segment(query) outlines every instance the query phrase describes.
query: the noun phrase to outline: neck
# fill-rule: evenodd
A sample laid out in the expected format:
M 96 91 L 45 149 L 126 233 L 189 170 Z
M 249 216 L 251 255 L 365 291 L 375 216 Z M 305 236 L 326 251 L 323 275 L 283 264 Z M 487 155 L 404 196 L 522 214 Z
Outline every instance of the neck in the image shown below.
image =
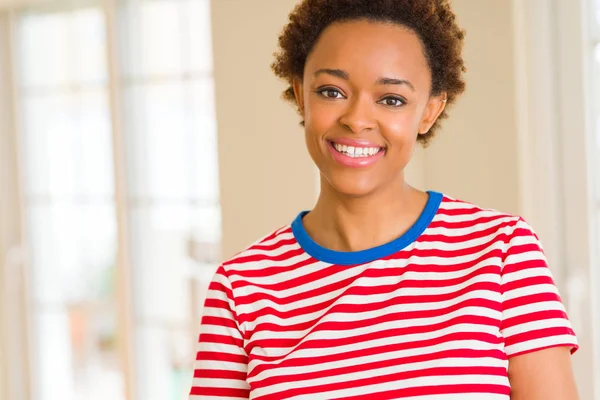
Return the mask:
M 322 177 L 320 196 L 313 210 L 304 217 L 303 224 L 310 237 L 321 246 L 335 251 L 359 251 L 382 245 L 399 237 L 409 229 L 417 220 L 427 201 L 428 195 L 411 187 L 400 178 L 397 183 L 386 186 L 386 188 L 362 197 L 356 197 L 345 195 L 337 191 L 327 182 Z

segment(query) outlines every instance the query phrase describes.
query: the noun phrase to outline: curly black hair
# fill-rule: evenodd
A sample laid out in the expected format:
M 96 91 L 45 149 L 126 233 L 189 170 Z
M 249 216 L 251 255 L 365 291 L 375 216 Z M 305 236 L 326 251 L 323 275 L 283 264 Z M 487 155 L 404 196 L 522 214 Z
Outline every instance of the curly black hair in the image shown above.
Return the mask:
M 283 98 L 298 106 L 294 94 L 292 84 L 294 78 L 302 79 L 306 60 L 323 30 L 333 23 L 360 20 L 398 24 L 415 32 L 422 42 L 431 74 L 432 85 L 431 95 L 447 94 L 447 107 L 466 89 L 463 74 L 466 70 L 462 55 L 462 51 L 465 33 L 457 24 L 455 15 L 451 8 L 449 0 L 304 0 L 295 7 L 289 17 L 289 21 L 279 38 L 279 49 L 275 54 L 275 60 L 271 66 L 276 75 L 286 81 L 290 86 L 283 92 Z M 447 117 L 446 108 L 428 132 L 418 137 L 419 141 L 426 146 L 439 127 L 439 121 Z

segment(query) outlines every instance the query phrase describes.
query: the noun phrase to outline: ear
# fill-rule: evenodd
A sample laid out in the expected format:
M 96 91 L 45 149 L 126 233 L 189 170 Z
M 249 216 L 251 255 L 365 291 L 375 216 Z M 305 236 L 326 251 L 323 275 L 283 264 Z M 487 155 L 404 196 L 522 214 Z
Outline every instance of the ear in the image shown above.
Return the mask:
M 430 97 L 419 126 L 418 133 L 421 134 L 426 134 L 430 130 L 433 125 L 445 108 L 447 100 L 447 94 L 444 92 L 439 95 Z
M 303 117 L 304 115 L 304 103 L 303 82 L 298 78 L 293 78 L 292 83 L 295 98 L 300 112 Z

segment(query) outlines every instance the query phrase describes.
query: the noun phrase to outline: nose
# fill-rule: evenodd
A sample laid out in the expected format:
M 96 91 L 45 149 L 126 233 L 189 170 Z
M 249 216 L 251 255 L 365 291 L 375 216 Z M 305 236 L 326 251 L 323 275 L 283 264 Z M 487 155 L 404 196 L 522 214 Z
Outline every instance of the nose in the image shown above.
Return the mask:
M 371 130 L 375 128 L 375 122 L 373 114 L 373 105 L 368 99 L 357 96 L 356 98 L 349 102 L 347 110 L 339 119 L 339 123 L 354 133 L 360 133 L 366 130 Z

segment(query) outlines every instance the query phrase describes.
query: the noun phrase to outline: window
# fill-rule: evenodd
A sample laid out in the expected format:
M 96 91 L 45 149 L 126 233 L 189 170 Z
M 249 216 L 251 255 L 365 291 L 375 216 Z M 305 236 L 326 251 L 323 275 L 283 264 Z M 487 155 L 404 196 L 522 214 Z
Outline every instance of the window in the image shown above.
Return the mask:
M 27 228 L 32 252 L 29 265 L 32 331 L 33 398 L 43 400 L 128 399 L 127 387 L 134 387 L 135 398 L 144 400 L 185 399 L 191 383 L 192 366 L 203 299 L 219 258 L 220 216 L 209 0 L 125 0 L 117 2 L 115 27 L 106 17 L 112 2 L 95 3 L 91 0 L 76 8 L 72 3 L 16 12 L 16 57 L 20 73 L 17 95 L 21 116 L 21 146 Z M 119 277 L 124 270 L 131 277 L 133 313 L 124 330 L 120 319 Z M 123 137 L 126 164 L 115 163 L 114 128 Z M 116 217 L 119 206 L 126 207 L 127 240 L 120 239 L 121 223 Z M 122 356 L 129 351 L 135 371 L 132 383 L 123 367 Z M 115 176 L 125 177 L 126 195 L 117 196 Z M 131 258 L 122 264 L 117 257 L 118 247 L 126 245 Z M 123 334 L 132 338 L 133 349 L 122 350 Z M 118 47 L 113 54 L 106 38 L 115 35 Z M 109 65 L 116 65 L 116 77 L 109 76 Z M 120 114 L 119 127 L 113 126 L 114 116 Z M 120 102 L 109 101 L 116 95 Z
M 20 84 L 24 153 L 26 213 L 31 250 L 30 281 L 32 312 L 34 376 L 39 379 L 36 397 L 45 400 L 123 398 L 123 377 L 119 369 L 116 347 L 115 256 L 117 242 L 113 182 L 110 118 L 106 64 L 106 34 L 102 10 L 97 8 L 40 14 L 24 13 L 18 19 L 18 52 L 22 68 Z
M 121 24 L 121 85 L 123 89 L 124 119 L 128 160 L 128 199 L 131 230 L 134 306 L 134 325 L 135 361 L 137 380 L 136 391 L 140 399 L 156 400 L 187 397 L 192 371 L 190 362 L 195 351 L 200 314 L 207 284 L 214 272 L 220 236 L 220 211 L 218 197 L 217 152 L 210 26 L 210 2 L 195 0 L 129 1 L 123 8 Z

